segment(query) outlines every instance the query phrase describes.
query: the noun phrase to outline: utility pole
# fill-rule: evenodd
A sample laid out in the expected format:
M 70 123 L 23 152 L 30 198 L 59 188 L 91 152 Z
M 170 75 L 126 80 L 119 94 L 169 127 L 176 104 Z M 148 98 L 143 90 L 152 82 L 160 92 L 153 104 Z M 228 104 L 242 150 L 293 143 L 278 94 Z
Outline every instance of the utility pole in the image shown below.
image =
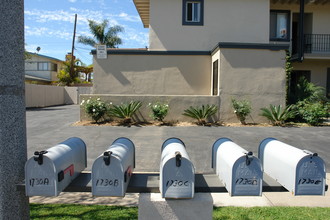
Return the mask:
M 77 18 L 77 14 L 75 14 L 74 30 L 73 35 L 72 47 L 71 56 L 71 60 L 70 75 L 72 79 L 75 77 L 74 74 L 74 46 L 75 42 L 76 28 Z

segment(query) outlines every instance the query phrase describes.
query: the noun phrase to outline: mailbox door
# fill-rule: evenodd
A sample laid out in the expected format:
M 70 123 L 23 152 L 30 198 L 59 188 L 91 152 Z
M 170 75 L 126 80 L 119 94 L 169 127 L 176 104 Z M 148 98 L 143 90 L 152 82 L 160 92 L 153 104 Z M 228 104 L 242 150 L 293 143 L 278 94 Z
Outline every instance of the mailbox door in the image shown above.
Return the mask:
M 260 162 L 258 158 L 253 158 L 253 160 L 251 160 L 249 165 L 247 165 L 245 157 L 241 157 L 241 158 L 237 160 L 232 169 L 233 169 L 232 182 L 232 189 L 231 196 L 260 196 L 262 192 L 262 179 L 263 175 Z
M 173 198 L 177 199 L 180 198 L 184 199 L 193 198 L 194 194 L 194 184 L 195 180 L 194 169 L 192 163 L 188 159 L 182 158 L 181 162 L 181 166 L 177 167 L 175 158 L 171 158 L 164 164 L 163 169 L 161 175 L 162 175 L 161 179 L 162 183 L 162 198 Z
M 295 191 L 295 195 L 324 195 L 325 193 L 325 168 L 324 161 L 319 157 L 315 156 L 309 157 L 311 156 L 306 156 L 297 164 L 296 177 Z
M 103 155 L 94 162 L 92 169 L 92 194 L 95 196 L 114 196 L 121 197 L 125 196 L 125 192 L 129 181 L 127 179 L 125 183 L 125 171 L 124 171 L 120 161 L 118 158 L 111 156 L 110 163 L 109 165 L 106 165 L 103 159 Z
M 33 158 L 29 159 L 25 166 L 26 195 L 29 196 L 58 196 L 56 174 L 55 176 L 56 171 L 54 165 L 51 160 L 45 157 L 42 165 L 39 165 Z

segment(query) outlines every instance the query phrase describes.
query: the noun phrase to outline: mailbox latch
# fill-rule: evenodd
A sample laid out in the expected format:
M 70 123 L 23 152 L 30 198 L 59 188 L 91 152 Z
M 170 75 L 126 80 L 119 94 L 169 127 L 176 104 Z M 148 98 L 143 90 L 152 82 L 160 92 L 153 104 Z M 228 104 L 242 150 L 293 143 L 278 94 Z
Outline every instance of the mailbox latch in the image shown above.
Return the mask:
M 246 152 L 246 164 L 248 167 L 253 159 L 253 153 L 252 152 L 248 152 L 247 154 Z
M 40 151 L 35 151 L 34 154 L 34 160 L 38 162 L 39 165 L 42 165 L 43 163 L 43 155 L 49 152 L 47 151 L 42 151 L 38 152 Z
M 179 167 L 181 166 L 181 162 L 182 156 L 180 152 L 178 151 L 175 152 L 176 162 L 176 166 Z
M 105 151 L 103 155 L 103 159 L 106 165 L 109 166 L 110 164 L 110 159 L 112 152 L 113 151 Z

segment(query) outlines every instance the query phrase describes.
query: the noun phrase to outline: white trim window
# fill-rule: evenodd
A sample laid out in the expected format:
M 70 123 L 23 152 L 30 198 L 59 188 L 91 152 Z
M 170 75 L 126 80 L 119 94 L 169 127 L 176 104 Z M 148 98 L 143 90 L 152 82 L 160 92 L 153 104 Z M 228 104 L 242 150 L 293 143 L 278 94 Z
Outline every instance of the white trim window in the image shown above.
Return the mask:
M 203 9 L 204 1 L 202 0 L 183 0 L 183 22 L 182 20 L 183 25 L 203 25 Z
M 200 22 L 200 15 L 201 3 L 199 2 L 187 2 L 186 5 L 186 21 L 189 22 Z

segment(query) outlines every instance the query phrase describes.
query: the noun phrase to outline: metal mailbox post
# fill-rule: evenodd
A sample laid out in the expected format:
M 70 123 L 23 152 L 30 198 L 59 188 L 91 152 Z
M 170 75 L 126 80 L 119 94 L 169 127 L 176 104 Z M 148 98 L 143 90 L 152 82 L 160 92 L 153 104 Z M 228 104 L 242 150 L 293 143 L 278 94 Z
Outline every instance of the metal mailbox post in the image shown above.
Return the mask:
M 127 138 L 117 138 L 107 150 L 94 161 L 92 168 L 92 192 L 93 196 L 107 196 L 124 197 L 133 171 L 135 166 L 135 147 L 132 141 Z
M 33 157 L 28 160 L 25 165 L 25 170 L 26 196 L 57 196 L 87 167 L 86 146 L 84 142 L 79 138 L 69 138 L 69 139 L 55 146 L 50 148 L 45 151 L 35 152 Z
M 162 198 L 181 199 L 189 199 L 194 197 L 195 175 L 195 170 L 193 165 L 186 151 L 184 143 L 180 139 L 174 138 L 170 138 L 163 143 L 161 151 L 160 172 L 160 190 Z
M 212 148 L 212 168 L 214 168 L 221 181 L 223 182 L 227 190 L 231 196 L 261 196 L 262 192 L 263 174 L 261 164 L 258 158 L 254 157 L 252 153 L 247 151 L 236 144 L 227 138 L 219 138 L 214 144 Z
M 315 153 L 306 150 L 302 150 L 279 141 L 273 138 L 267 138 L 260 143 L 258 155 L 264 167 L 264 172 L 277 181 L 294 195 L 325 195 L 325 178 L 326 174 L 324 161 Z

